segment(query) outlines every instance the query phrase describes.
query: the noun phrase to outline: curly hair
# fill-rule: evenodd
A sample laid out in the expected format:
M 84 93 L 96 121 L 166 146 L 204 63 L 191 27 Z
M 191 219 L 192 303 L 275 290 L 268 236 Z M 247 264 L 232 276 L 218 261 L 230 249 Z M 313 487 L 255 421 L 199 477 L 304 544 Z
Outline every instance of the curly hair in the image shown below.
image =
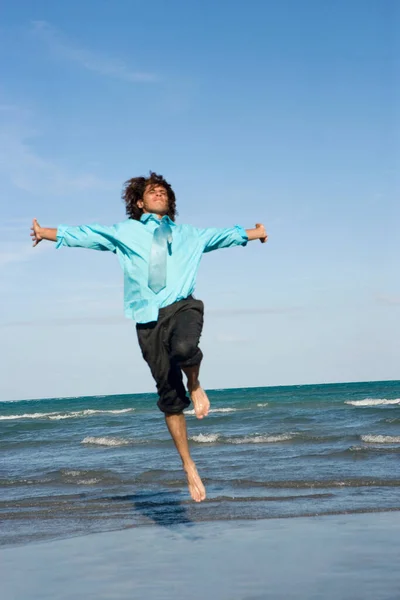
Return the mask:
M 174 221 L 177 215 L 176 206 L 176 198 L 171 186 L 162 176 L 150 171 L 149 177 L 137 177 L 127 180 L 124 184 L 122 194 L 122 198 L 126 206 L 126 214 L 131 218 L 135 220 L 140 220 L 144 210 L 137 206 L 137 201 L 142 200 L 146 187 L 149 185 L 153 186 L 158 185 L 164 187 L 167 192 L 168 200 L 168 210 L 167 214 L 172 221 Z

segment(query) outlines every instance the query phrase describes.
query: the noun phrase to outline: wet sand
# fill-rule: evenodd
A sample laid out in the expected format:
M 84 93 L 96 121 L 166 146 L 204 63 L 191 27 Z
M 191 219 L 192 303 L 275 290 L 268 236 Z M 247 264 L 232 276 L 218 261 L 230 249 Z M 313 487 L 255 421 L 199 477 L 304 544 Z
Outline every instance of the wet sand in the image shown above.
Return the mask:
M 400 600 L 400 570 L 398 562 L 400 551 L 400 512 L 387 512 L 303 518 L 221 522 L 142 527 L 2 549 L 0 555 L 1 596 L 3 600 L 74 600 L 78 599 L 115 600 L 129 599 L 164 600 L 265 600 Z

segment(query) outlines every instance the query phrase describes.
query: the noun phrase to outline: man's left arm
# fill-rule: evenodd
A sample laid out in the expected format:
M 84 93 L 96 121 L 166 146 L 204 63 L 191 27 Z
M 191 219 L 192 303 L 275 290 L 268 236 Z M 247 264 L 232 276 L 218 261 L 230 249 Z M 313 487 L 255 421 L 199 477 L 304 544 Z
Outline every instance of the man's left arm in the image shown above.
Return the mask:
M 218 249 L 236 246 L 239 245 L 245 246 L 248 241 L 259 239 L 262 243 L 266 242 L 268 237 L 265 228 L 262 224 L 256 224 L 255 228 L 246 230 L 242 227 L 237 225 L 235 227 L 224 229 L 210 228 L 198 230 L 200 238 L 204 247 L 204 252 L 209 252 Z

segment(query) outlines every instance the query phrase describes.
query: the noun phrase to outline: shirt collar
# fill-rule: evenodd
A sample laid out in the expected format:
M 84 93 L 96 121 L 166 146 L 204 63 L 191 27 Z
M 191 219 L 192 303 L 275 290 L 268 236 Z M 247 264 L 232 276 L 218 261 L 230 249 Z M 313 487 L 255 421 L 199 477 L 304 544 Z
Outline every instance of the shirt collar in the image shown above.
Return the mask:
M 166 221 L 169 225 L 176 226 L 176 224 L 170 219 L 168 215 L 164 215 L 162 219 L 160 220 L 156 214 L 150 213 L 145 213 L 141 215 L 140 221 L 145 224 L 151 219 L 155 220 L 158 223 L 162 222 L 160 221 L 162 220 Z

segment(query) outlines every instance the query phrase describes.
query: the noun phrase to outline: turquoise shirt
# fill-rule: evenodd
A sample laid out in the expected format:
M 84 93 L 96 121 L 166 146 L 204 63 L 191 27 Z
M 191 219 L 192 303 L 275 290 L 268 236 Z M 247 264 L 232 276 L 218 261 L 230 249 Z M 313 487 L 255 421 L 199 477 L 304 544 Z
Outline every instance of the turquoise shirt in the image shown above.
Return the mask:
M 172 242 L 167 259 L 167 286 L 156 295 L 148 286 L 149 260 L 154 231 L 160 222 L 155 214 L 143 214 L 140 221 L 129 219 L 112 226 L 104 226 L 96 224 L 73 227 L 60 225 L 57 230 L 57 246 L 80 247 L 116 253 L 124 273 L 124 308 L 125 316 L 139 323 L 157 321 L 159 309 L 186 298 L 194 292 L 197 273 L 203 253 L 218 249 L 240 245 L 245 246 L 248 240 L 247 232 L 240 226 L 225 229 L 213 228 L 200 229 L 190 225 L 176 224 L 168 219 L 172 229 Z

